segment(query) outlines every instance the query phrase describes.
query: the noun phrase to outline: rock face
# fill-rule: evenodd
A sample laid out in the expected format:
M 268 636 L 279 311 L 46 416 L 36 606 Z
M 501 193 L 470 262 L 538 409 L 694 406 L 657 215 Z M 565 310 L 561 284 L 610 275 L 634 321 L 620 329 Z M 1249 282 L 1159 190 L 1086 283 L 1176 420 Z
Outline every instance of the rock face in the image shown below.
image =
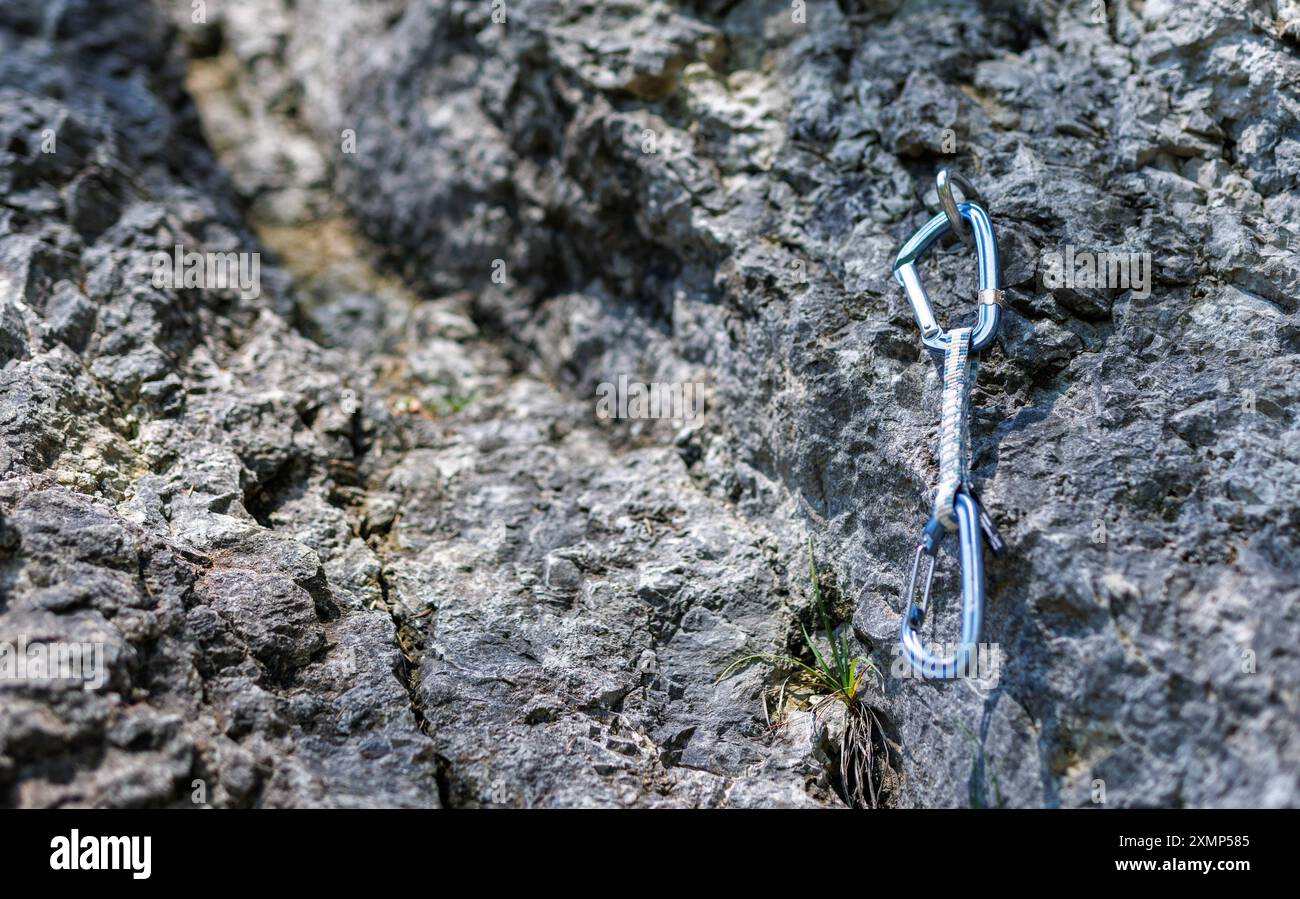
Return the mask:
M 146 4 L 115 4 L 113 15 L 87 4 L 6 6 L 0 18 L 0 291 L 3 313 L 0 639 L 11 653 L 22 644 L 97 644 L 107 681 L 98 690 L 65 680 L 6 678 L 0 688 L 0 796 L 16 805 L 437 805 L 437 766 L 434 750 L 414 719 L 393 617 L 368 602 L 367 590 L 378 592 L 379 563 L 352 529 L 347 492 L 372 435 L 360 409 L 345 415 L 345 361 L 298 335 L 289 323 L 293 305 L 287 275 L 268 266 L 256 298 L 228 290 L 156 287 L 155 252 L 255 250 L 181 88 L 185 70 L 165 17 Z
M 1297 509 L 1300 246 L 1300 16 L 1292 3 L 620 3 L 254 0 L 166 10 L 129 2 L 107 17 L 78 2 L 0 11 L 0 422 L 0 638 L 103 643 L 109 682 L 97 691 L 33 681 L 0 685 L 0 786 L 11 804 L 190 804 L 197 780 L 212 805 L 837 805 L 830 727 L 766 726 L 766 666 L 714 683 L 723 666 L 746 651 L 795 652 L 810 616 L 804 538 L 834 583 L 834 608 L 885 675 L 871 693 L 897 775 L 885 798 L 896 806 L 1300 805 L 1300 532 Z M 990 565 L 984 638 L 1001 649 L 996 676 L 943 684 L 903 676 L 893 651 L 911 554 L 934 482 L 939 382 L 890 268 L 897 249 L 935 209 L 926 188 L 945 165 L 976 181 L 998 230 L 1007 303 L 1002 340 L 981 359 L 972 430 L 973 477 L 1012 549 Z M 594 394 L 619 379 L 706 385 L 706 414 L 690 426 L 600 419 Z M 153 286 L 150 260 L 178 244 L 197 251 L 263 252 L 260 292 Z M 941 321 L 967 319 L 975 306 L 975 261 L 957 244 L 921 266 Z M 1141 262 L 1124 283 L 1086 277 L 1096 256 Z M 946 572 L 935 637 L 956 633 L 953 571 Z

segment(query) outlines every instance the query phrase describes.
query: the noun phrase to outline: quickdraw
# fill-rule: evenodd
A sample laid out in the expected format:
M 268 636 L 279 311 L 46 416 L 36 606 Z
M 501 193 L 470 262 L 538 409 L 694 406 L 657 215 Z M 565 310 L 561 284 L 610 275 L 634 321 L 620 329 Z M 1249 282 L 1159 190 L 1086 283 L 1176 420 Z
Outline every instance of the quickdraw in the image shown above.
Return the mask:
M 930 219 L 901 249 L 893 266 L 894 276 L 907 294 L 925 345 L 943 372 L 943 392 L 939 442 L 940 478 L 931 515 L 916 546 L 900 633 L 902 653 L 914 670 L 925 677 L 948 679 L 970 672 L 981 630 L 984 601 L 983 542 L 998 556 L 1006 548 L 971 486 L 967 464 L 970 394 L 978 371 L 978 354 L 995 340 L 1000 327 L 1003 295 L 999 285 L 998 249 L 990 218 L 974 188 L 958 174 L 940 171 L 936 182 L 943 212 Z M 975 251 L 978 263 L 978 315 L 974 326 L 944 330 L 938 323 L 914 264 L 950 230 Z M 960 641 L 952 654 L 938 657 L 925 647 L 920 632 L 926 616 L 938 553 L 945 535 L 956 532 L 961 570 L 962 609 Z M 921 601 L 917 603 L 916 586 L 923 554 L 930 557 Z M 957 203 L 951 195 L 953 183 L 962 189 L 964 202 Z

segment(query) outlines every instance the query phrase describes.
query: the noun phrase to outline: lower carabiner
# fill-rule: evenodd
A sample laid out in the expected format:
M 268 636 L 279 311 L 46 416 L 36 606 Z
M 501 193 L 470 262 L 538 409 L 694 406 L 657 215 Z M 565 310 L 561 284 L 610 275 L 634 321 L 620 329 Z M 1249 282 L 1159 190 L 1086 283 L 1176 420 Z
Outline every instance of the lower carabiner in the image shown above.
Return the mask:
M 903 655 L 916 672 L 926 678 L 950 679 L 972 673 L 972 666 L 981 632 L 984 597 L 984 579 L 982 541 L 977 503 L 965 490 L 955 496 L 954 505 L 958 527 L 959 558 L 961 567 L 962 611 L 960 639 L 953 654 L 938 656 L 926 649 L 918 629 L 924 621 L 940 542 L 929 533 L 918 546 L 914 559 L 906 607 L 902 617 L 900 640 Z M 916 603 L 915 589 L 921 554 L 929 554 L 931 558 L 921 604 Z

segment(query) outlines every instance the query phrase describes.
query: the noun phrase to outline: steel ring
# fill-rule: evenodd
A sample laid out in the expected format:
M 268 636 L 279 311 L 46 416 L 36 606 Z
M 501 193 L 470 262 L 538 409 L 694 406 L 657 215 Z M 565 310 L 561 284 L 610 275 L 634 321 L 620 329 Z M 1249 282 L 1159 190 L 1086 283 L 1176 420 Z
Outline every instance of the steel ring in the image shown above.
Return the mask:
M 965 177 L 958 173 L 943 169 L 938 172 L 936 179 L 936 188 L 940 204 L 952 231 L 970 248 L 974 248 L 974 239 L 970 228 L 958 211 L 957 202 L 954 198 L 952 188 L 954 184 L 960 189 L 964 201 L 975 202 L 988 211 L 979 193 Z

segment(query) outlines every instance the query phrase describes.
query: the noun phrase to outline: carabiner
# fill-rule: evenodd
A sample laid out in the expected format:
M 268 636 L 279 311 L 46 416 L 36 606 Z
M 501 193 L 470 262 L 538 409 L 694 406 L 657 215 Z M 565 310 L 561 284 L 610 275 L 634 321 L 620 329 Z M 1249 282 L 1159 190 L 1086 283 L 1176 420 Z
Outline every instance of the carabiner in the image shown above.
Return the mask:
M 997 242 L 989 216 L 982 206 L 972 202 L 957 203 L 957 212 L 971 225 L 978 264 L 979 290 L 979 306 L 977 322 L 972 330 L 970 351 L 975 354 L 987 347 L 995 338 L 1000 328 L 1003 294 L 1000 285 Z M 947 213 L 940 213 L 927 222 L 900 250 L 893 267 L 894 276 L 906 292 L 922 336 L 923 345 L 937 357 L 942 356 L 947 346 L 948 334 L 938 323 L 928 296 L 915 268 L 916 263 L 951 227 Z
M 945 531 L 933 518 L 926 527 L 916 550 L 908 591 L 908 606 L 902 618 L 900 637 L 903 656 L 914 669 L 926 677 L 948 679 L 973 673 L 971 657 L 975 654 L 981 631 L 984 600 L 984 576 L 982 542 L 977 501 L 964 489 L 956 495 L 954 505 L 958 527 L 959 556 L 961 569 L 962 607 L 960 640 L 954 654 L 945 657 L 936 656 L 926 649 L 918 629 L 923 624 L 928 606 L 937 556 Z M 930 555 L 930 559 L 921 603 L 916 603 L 916 584 L 922 554 Z

